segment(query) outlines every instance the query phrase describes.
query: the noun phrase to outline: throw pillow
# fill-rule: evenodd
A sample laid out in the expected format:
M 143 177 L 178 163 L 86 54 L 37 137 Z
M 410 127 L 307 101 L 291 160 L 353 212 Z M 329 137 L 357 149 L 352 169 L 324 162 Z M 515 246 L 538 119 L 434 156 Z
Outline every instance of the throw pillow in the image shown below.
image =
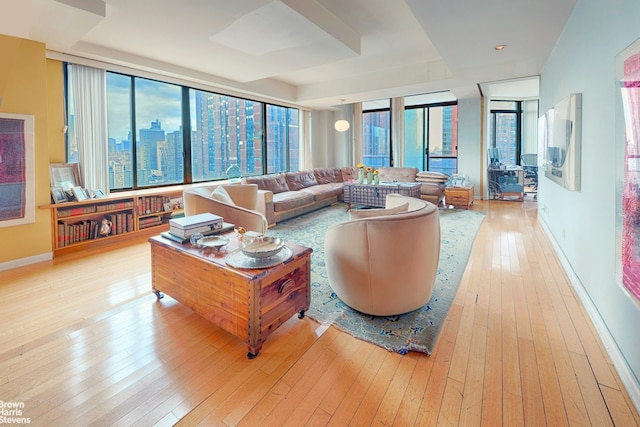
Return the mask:
M 211 194 L 211 198 L 218 201 L 231 205 L 235 205 L 235 204 L 226 190 L 221 186 L 219 186 L 215 188 L 215 189 Z
M 405 203 L 391 208 L 379 209 L 365 209 L 349 210 L 350 220 L 388 215 L 405 212 L 408 210 L 409 203 L 405 201 Z
M 416 179 L 417 182 L 445 183 L 450 179 L 449 175 L 443 173 L 437 172 L 428 171 L 418 172 Z

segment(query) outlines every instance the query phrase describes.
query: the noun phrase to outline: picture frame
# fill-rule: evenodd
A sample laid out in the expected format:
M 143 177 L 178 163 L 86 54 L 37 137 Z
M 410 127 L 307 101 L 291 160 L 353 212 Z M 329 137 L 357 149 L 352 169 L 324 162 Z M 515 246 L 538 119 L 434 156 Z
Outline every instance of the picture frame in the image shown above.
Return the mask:
M 616 172 L 616 281 L 623 291 L 639 308 L 640 306 L 640 254 L 637 249 L 640 242 L 640 212 L 637 207 L 640 190 L 640 150 L 638 146 L 640 139 L 640 95 L 637 88 L 640 87 L 640 39 L 637 39 L 615 57 L 616 74 Z
M 105 193 L 100 189 L 94 189 L 93 192 L 94 197 L 100 199 L 105 198 L 107 197 Z
M 50 165 L 50 175 L 51 187 L 61 187 L 65 191 L 70 191 L 74 186 L 83 187 L 80 176 L 78 163 L 54 163 Z
M 77 201 L 83 201 L 88 199 L 87 195 L 82 187 L 78 186 L 75 186 L 71 189 L 76 200 Z
M 0 212 L 0 228 L 35 223 L 35 200 L 35 132 L 34 128 L 35 120 L 33 115 L 29 115 L 0 112 L 0 200 L 2 200 Z
M 66 194 L 62 188 L 63 187 L 51 187 L 51 191 L 52 199 L 54 204 L 66 202 L 68 201 Z

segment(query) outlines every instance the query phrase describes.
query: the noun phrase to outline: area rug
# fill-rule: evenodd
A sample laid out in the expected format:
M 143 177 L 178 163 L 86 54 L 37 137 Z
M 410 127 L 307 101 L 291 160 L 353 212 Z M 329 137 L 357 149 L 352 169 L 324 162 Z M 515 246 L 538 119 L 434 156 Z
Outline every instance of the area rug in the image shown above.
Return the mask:
M 402 354 L 413 351 L 431 354 L 448 312 L 458 288 L 468 260 L 473 242 L 485 215 L 479 212 L 453 209 L 440 209 L 441 239 L 441 250 L 435 286 L 430 300 L 425 306 L 412 312 L 401 315 L 384 317 L 367 315 L 350 308 L 341 301 L 330 287 L 325 264 L 324 247 L 324 236 L 327 229 L 333 225 L 348 220 L 347 208 L 345 204 L 339 204 L 279 223 L 266 234 L 279 237 L 314 249 L 311 258 L 311 303 L 306 315 L 322 324 L 331 324 L 358 338 L 375 344 L 389 350 Z

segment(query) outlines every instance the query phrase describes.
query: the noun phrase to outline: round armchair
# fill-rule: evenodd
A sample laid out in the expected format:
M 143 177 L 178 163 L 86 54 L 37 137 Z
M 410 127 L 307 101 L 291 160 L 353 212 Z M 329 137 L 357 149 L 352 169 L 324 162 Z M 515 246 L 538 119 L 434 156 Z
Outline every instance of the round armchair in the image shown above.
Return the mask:
M 351 220 L 330 228 L 325 235 L 325 254 L 329 283 L 340 299 L 349 306 L 363 313 L 380 316 L 402 314 L 422 307 L 429 301 L 435 281 L 440 253 L 440 229 L 438 208 L 430 202 L 390 193 L 386 199 L 385 209 L 375 209 L 351 212 Z

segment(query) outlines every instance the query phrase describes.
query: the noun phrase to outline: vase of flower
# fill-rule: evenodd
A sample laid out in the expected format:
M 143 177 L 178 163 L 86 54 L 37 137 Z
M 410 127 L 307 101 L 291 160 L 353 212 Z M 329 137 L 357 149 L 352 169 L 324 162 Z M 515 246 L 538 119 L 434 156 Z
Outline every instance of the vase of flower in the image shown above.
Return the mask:
M 364 180 L 364 172 L 363 168 L 358 168 L 358 172 L 357 181 L 359 184 L 362 184 Z
M 373 173 L 371 171 L 367 171 L 367 184 L 372 184 L 373 180 Z
M 373 178 L 373 183 L 376 185 L 380 184 L 379 183 L 379 175 L 376 170 L 374 173 Z

